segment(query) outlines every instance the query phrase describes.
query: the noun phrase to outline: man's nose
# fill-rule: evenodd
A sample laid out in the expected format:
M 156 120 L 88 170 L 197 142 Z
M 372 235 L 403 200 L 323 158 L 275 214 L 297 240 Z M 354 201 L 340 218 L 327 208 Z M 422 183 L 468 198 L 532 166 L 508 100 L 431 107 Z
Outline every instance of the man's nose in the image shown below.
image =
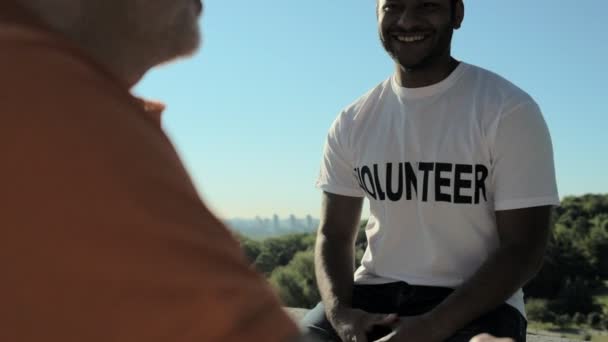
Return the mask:
M 399 18 L 398 23 L 398 24 L 402 29 L 407 30 L 412 29 L 420 25 L 420 17 L 418 11 L 417 11 L 413 8 L 406 8 L 408 9 L 404 9 Z

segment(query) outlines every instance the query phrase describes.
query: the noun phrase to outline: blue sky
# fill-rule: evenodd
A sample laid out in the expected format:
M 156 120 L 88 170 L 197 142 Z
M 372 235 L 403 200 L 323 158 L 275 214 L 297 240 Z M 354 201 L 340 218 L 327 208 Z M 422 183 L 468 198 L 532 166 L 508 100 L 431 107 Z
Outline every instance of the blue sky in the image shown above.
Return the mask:
M 390 75 L 394 66 L 380 46 L 377 34 L 373 0 L 319 0 L 295 1 L 207 0 L 205 14 L 201 22 L 204 34 L 203 48 L 194 58 L 161 67 L 149 73 L 136 89 L 136 94 L 165 102 L 168 106 L 164 119 L 164 127 L 174 142 L 205 201 L 223 218 L 296 214 L 319 216 L 320 194 L 314 187 L 326 132 L 340 109 Z M 608 12 L 608 0 L 563 1 L 547 0 L 465 0 L 466 16 L 463 26 L 454 36 L 453 53 L 456 58 L 497 72 L 530 93 L 541 106 L 553 138 L 560 196 L 587 193 L 608 193 L 608 107 L 606 79 L 608 75 L 608 33 L 605 17 Z

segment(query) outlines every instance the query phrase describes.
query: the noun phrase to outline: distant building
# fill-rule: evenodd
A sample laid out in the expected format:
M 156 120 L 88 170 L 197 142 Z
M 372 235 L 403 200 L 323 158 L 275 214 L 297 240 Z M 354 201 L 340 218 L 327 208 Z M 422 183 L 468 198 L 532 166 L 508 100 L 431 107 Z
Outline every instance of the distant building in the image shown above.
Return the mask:
M 307 227 L 306 228 L 310 230 L 313 230 L 314 228 L 313 224 L 313 219 L 311 215 L 310 214 L 306 216 Z
M 273 227 L 275 230 L 279 230 L 280 229 L 280 225 L 279 216 L 276 214 L 274 214 L 273 219 Z
M 290 229 L 297 229 L 298 226 L 297 219 L 295 216 L 296 215 L 292 215 L 294 214 L 290 215 Z

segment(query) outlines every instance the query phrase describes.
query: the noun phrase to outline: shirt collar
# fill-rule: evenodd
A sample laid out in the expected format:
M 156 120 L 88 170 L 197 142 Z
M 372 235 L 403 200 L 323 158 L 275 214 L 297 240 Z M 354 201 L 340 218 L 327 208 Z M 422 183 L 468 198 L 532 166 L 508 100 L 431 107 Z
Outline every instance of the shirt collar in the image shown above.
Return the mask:
M 166 107 L 163 103 L 156 101 L 148 100 L 137 98 L 138 101 L 143 110 L 154 122 L 160 126 L 162 123 L 162 115 Z

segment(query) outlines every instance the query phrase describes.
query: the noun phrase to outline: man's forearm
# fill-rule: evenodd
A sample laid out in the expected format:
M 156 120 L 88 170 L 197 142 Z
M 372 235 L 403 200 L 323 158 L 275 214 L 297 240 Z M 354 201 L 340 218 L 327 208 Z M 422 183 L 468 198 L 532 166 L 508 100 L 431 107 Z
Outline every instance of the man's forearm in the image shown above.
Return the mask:
M 471 278 L 453 292 L 447 299 L 426 315 L 430 323 L 437 327 L 438 341 L 449 337 L 456 331 L 478 317 L 490 311 L 503 303 L 536 274 L 542 262 L 544 248 L 525 248 L 513 246 L 505 246 L 498 249 L 480 268 Z
M 354 249 L 351 242 L 340 241 L 336 238 L 329 237 L 321 233 L 318 235 L 315 252 L 315 269 L 317 282 L 321 296 L 326 308 L 326 311 L 331 312 L 339 308 L 351 306 L 353 282 L 354 262 Z

